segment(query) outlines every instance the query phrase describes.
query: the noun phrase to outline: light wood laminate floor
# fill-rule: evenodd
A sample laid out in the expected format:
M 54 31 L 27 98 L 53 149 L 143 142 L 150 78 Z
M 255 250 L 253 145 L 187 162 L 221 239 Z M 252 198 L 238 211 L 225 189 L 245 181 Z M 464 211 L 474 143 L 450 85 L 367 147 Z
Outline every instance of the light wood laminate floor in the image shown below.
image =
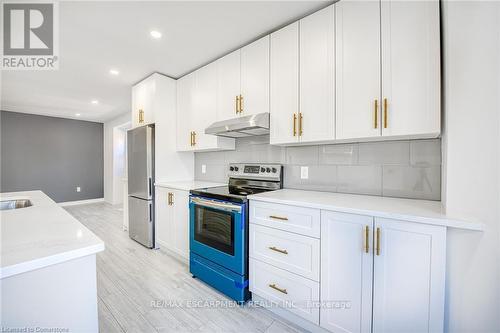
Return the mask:
M 100 332 L 290 332 L 297 332 L 297 327 L 293 328 L 266 309 L 254 306 L 218 307 L 197 307 L 189 306 L 188 302 L 193 301 L 228 301 L 229 299 L 190 275 L 187 265 L 183 263 L 161 250 L 149 250 L 129 238 L 127 232 L 122 231 L 122 208 L 103 203 L 69 206 L 64 208 L 105 242 L 106 250 L 97 255 L 97 276 L 99 319 Z

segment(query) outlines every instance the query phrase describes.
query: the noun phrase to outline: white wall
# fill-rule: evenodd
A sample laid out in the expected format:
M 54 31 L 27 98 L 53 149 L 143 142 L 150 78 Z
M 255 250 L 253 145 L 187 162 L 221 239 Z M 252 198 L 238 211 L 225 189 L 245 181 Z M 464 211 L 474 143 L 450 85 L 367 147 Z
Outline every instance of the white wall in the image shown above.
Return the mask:
M 108 121 L 104 123 L 104 191 L 104 198 L 106 202 L 113 204 L 115 203 L 114 193 L 113 170 L 113 143 L 114 127 L 119 126 L 131 121 L 131 117 L 130 113 L 126 113 Z M 116 198 L 118 202 L 122 199 Z
M 447 213 L 452 216 L 485 222 L 486 229 L 483 233 L 454 230 L 448 232 L 446 313 L 445 324 L 448 332 L 500 332 L 500 326 L 500 133 L 500 2 L 474 1 L 444 1 L 443 6 L 444 68 L 445 133 L 443 143 L 443 200 Z

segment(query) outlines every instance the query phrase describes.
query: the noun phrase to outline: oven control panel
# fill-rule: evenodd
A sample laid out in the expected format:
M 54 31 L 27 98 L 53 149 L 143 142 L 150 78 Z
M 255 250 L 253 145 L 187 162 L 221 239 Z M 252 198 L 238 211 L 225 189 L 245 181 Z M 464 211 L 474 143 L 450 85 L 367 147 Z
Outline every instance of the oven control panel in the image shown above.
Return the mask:
M 265 179 L 273 178 L 279 180 L 281 177 L 282 169 L 282 165 L 278 164 L 263 164 L 241 163 L 231 163 L 228 167 L 228 174 L 230 177 L 249 178 L 267 178 Z

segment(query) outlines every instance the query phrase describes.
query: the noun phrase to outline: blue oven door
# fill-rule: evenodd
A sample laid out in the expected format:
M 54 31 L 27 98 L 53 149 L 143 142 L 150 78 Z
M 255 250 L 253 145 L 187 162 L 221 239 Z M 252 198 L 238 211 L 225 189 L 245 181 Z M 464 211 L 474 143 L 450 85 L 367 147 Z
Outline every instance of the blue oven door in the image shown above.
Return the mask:
M 247 232 L 245 228 L 246 218 L 246 204 L 241 204 L 194 196 L 190 196 L 190 251 L 200 256 L 241 275 L 246 275 L 246 259 L 247 253 L 246 240 Z

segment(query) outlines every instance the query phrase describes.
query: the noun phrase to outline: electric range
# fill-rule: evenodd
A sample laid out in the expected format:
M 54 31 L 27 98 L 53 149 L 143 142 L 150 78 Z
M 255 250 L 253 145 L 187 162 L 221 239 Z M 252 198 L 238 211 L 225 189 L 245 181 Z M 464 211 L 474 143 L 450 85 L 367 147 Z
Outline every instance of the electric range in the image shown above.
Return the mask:
M 248 287 L 248 195 L 275 190 L 282 188 L 283 166 L 275 164 L 263 164 L 247 163 L 245 164 L 229 164 L 228 169 L 229 182 L 227 186 L 216 187 L 212 188 L 191 190 L 190 194 L 190 271 L 193 276 L 205 282 L 238 302 L 244 302 L 250 298 Z

